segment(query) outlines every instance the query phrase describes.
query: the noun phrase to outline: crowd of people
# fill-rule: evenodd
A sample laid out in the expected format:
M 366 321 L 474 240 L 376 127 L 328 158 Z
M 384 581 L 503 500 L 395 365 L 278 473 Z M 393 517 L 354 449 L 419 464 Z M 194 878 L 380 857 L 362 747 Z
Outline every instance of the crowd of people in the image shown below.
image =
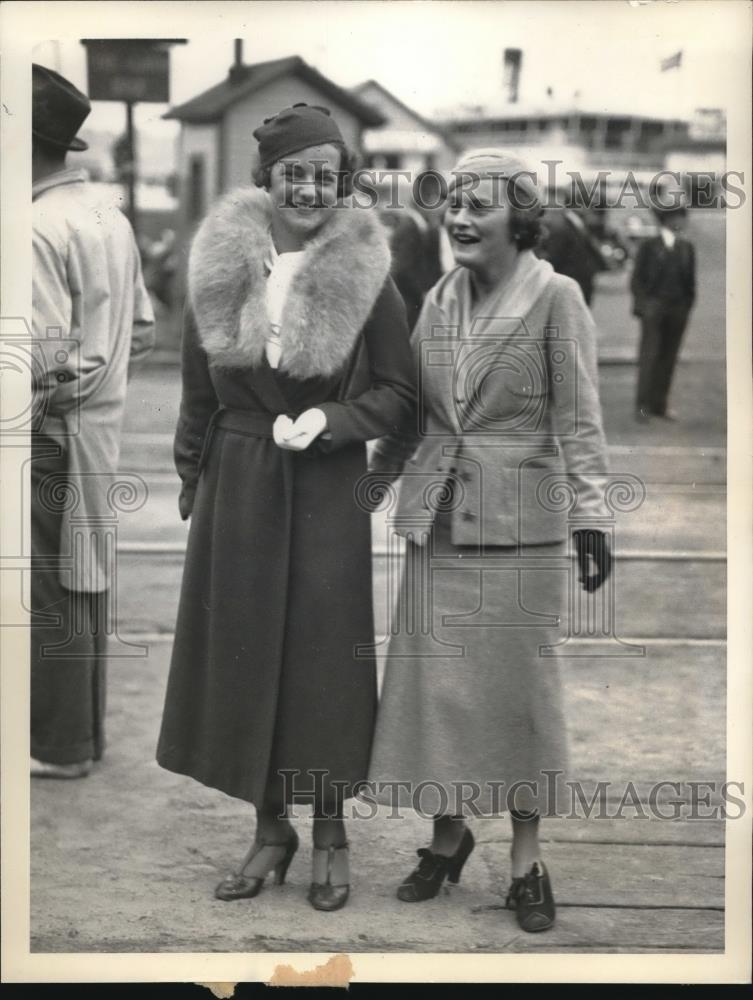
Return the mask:
M 583 519 L 603 515 L 607 452 L 599 401 L 595 326 L 588 304 L 599 261 L 598 244 L 578 210 L 564 210 L 547 230 L 539 193 L 521 161 L 496 148 L 464 154 L 453 173 L 444 213 L 386 209 L 379 215 L 347 208 L 354 159 L 327 109 L 297 104 L 259 124 L 255 186 L 231 191 L 212 206 L 191 243 L 182 347 L 182 393 L 175 443 L 180 515 L 190 527 L 157 759 L 162 766 L 251 804 L 255 811 L 254 836 L 239 865 L 214 888 L 221 901 L 256 897 L 268 876 L 282 883 L 300 842 L 288 811 L 300 801 L 313 806 L 313 860 L 308 900 L 319 911 L 340 909 L 350 892 L 350 859 L 344 802 L 367 789 L 381 802 L 385 785 L 409 791 L 396 805 L 409 808 L 413 789 L 431 781 L 441 792 L 429 842 L 396 890 L 399 900 L 417 903 L 436 896 L 445 881 L 457 882 L 475 846 L 468 816 L 511 814 L 513 839 L 507 903 L 525 932 L 545 931 L 555 920 L 554 896 L 538 840 L 548 774 L 567 773 L 567 728 L 557 658 L 539 656 L 540 646 L 555 646 L 566 593 L 562 572 L 520 573 L 526 557 L 564 565 L 572 542 L 584 591 L 594 593 L 611 575 L 612 557 L 602 530 L 570 527 L 561 507 L 541 502 L 548 481 L 568 481 Z M 153 317 L 132 232 L 124 217 L 91 204 L 83 174 L 66 166 L 66 154 L 86 147 L 76 135 L 89 110 L 89 99 L 56 72 L 33 67 L 34 335 L 41 343 L 55 326 L 71 350 L 49 349 L 34 384 L 40 418 L 33 435 L 32 776 L 84 778 L 103 753 L 105 674 L 101 624 L 112 572 L 93 530 L 86 553 L 70 556 L 70 520 L 47 501 L 51 477 L 77 483 L 94 524 L 115 471 L 128 375 L 153 344 Z M 676 212 L 639 254 L 632 282 L 643 328 L 638 413 L 666 416 L 669 382 L 693 295 L 693 255 Z M 356 500 L 369 476 L 387 490 L 400 483 L 395 529 L 407 537 L 399 608 L 429 616 L 429 628 L 392 627 L 381 699 L 377 699 L 369 506 Z M 472 613 L 480 597 L 463 571 L 490 557 L 497 569 L 482 581 L 492 615 L 465 631 L 460 660 L 451 619 Z M 470 783 L 481 790 L 471 814 L 458 790 Z M 431 340 L 445 362 L 428 364 L 423 347 Z M 548 333 L 554 326 L 572 351 L 557 350 Z M 75 632 L 65 657 L 50 648 Z M 499 176 L 506 184 L 501 204 L 492 197 Z M 532 351 L 521 355 L 521 323 Z

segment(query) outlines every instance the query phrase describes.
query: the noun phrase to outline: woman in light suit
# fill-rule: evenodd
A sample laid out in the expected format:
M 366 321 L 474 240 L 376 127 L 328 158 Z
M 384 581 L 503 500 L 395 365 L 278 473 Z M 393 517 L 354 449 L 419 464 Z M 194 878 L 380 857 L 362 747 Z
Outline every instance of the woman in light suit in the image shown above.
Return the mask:
M 582 525 L 601 514 L 606 451 L 598 392 L 595 327 L 578 285 L 535 256 L 542 207 L 535 182 L 522 163 L 495 149 L 467 154 L 454 168 L 445 223 L 457 265 L 429 292 L 412 338 L 421 387 L 421 413 L 415 435 L 386 437 L 377 445 L 371 468 L 389 479 L 402 472 L 399 501 L 392 524 L 407 540 L 403 583 L 393 622 L 370 771 L 376 799 L 417 807 L 416 792 L 434 792 L 421 798 L 420 809 L 434 814 L 432 842 L 398 890 L 399 899 L 413 903 L 436 896 L 445 878 L 455 883 L 475 843 L 464 817 L 512 812 L 512 879 L 507 899 L 524 931 L 546 930 L 556 915 L 548 873 L 539 855 L 539 815 L 551 809 L 549 778 L 566 770 L 566 736 L 557 659 L 539 651 L 557 644 L 568 576 L 567 515 L 560 501 L 565 490 Z M 592 592 L 607 578 L 611 561 L 604 534 L 593 529 L 573 532 L 583 587 Z

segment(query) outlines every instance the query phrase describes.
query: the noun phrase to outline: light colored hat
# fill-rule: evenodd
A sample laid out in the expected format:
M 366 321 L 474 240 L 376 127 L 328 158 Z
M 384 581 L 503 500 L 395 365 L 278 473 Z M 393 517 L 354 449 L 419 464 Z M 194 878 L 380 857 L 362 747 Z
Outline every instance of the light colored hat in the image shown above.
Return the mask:
M 464 186 L 475 177 L 500 177 L 513 180 L 524 196 L 526 206 L 531 208 L 535 204 L 540 205 L 542 200 L 538 186 L 536 173 L 524 160 L 502 149 L 490 147 L 466 151 L 452 169 L 449 190 L 451 194 L 459 186 Z

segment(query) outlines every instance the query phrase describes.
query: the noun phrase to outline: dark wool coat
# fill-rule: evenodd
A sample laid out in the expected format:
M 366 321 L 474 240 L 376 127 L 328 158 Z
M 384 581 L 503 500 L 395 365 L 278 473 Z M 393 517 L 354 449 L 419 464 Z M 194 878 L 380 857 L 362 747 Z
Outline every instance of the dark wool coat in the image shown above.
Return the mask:
M 270 245 L 268 196 L 255 188 L 227 195 L 204 222 L 193 244 L 189 266 L 189 307 L 183 341 L 183 393 L 175 444 L 176 464 L 183 483 L 179 507 L 191 523 L 172 659 L 157 757 L 161 765 L 253 803 L 292 797 L 274 777 L 279 770 L 302 771 L 301 785 L 312 787 L 314 770 L 327 772 L 318 800 L 329 798 L 331 782 L 342 782 L 346 790 L 366 776 L 376 705 L 375 663 L 371 655 L 358 655 L 358 646 L 373 643 L 370 516 L 355 503 L 354 486 L 366 469 L 366 441 L 411 425 L 414 403 L 414 376 L 404 307 L 390 278 L 387 239 L 371 213 L 353 208 L 339 208 L 308 246 L 282 312 L 280 369 L 270 369 L 263 345 L 269 329 L 265 303 L 266 262 Z M 329 429 L 303 453 L 280 449 L 270 436 L 276 414 L 294 417 L 314 405 L 325 412 Z

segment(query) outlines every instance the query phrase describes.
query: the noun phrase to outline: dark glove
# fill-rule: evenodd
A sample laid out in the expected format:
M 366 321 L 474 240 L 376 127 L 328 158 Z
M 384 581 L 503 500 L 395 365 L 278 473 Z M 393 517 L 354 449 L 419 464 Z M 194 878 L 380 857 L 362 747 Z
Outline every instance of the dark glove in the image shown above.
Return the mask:
M 579 579 L 585 591 L 591 593 L 596 591 L 611 574 L 613 559 L 609 548 L 607 534 L 597 529 L 577 529 L 572 532 L 579 566 Z M 590 572 L 593 566 L 595 572 Z
M 180 518 L 184 521 L 191 516 L 194 504 L 196 489 L 196 485 L 190 485 L 184 484 L 180 492 L 178 502 Z

